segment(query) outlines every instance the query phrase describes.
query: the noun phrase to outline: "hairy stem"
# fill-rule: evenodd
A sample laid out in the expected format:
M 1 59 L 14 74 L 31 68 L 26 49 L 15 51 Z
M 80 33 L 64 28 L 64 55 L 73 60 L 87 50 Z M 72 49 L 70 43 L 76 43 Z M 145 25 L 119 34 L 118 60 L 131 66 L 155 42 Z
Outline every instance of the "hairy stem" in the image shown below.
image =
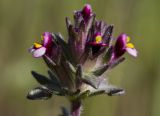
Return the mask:
M 72 101 L 71 102 L 71 116 L 80 116 L 81 114 L 82 105 L 80 100 L 74 100 Z

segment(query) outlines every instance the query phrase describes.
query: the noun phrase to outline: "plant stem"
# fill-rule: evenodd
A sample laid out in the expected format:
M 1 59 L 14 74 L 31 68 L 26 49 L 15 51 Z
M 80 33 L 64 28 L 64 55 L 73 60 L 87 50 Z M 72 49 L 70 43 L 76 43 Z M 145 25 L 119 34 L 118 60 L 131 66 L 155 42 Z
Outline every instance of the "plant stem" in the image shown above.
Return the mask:
M 80 100 L 75 100 L 71 101 L 71 116 L 80 116 L 81 115 L 81 111 L 82 105 Z

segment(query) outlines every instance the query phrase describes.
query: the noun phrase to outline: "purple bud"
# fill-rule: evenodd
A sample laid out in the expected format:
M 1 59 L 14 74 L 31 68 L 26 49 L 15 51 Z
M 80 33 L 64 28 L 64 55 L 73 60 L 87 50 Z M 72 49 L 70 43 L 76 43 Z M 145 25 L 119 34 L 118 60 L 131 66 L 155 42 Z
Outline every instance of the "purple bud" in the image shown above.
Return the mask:
M 86 4 L 82 10 L 81 12 L 83 17 L 85 21 L 86 23 L 90 17 L 92 13 L 92 9 L 90 5 L 88 4 Z

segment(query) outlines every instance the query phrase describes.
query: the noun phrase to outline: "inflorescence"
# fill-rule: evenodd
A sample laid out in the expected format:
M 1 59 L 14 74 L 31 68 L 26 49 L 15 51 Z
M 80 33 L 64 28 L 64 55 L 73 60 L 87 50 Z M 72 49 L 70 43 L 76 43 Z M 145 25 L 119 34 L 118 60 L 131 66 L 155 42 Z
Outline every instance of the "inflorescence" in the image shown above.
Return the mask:
M 61 34 L 59 33 L 44 32 L 41 37 L 41 42 L 39 43 L 35 42 L 29 50 L 33 57 L 38 58 L 43 58 L 49 69 L 48 72 L 48 77 L 42 75 L 32 70 L 32 74 L 37 81 L 42 85 L 32 90 L 28 93 L 27 98 L 32 100 L 39 99 L 47 99 L 52 97 L 52 95 L 65 96 L 72 101 L 78 100 L 80 101 L 84 98 L 101 94 L 106 94 L 110 96 L 115 95 L 119 95 L 124 94 L 124 90 L 122 88 L 118 88 L 114 86 L 109 84 L 105 77 L 105 72 L 113 68 L 126 59 L 123 56 L 125 52 L 129 53 L 132 57 L 137 57 L 137 52 L 134 46 L 130 41 L 130 37 L 128 35 L 124 34 L 119 35 L 114 45 L 112 43 L 113 39 L 112 35 L 113 29 L 113 25 L 107 25 L 105 22 L 97 20 L 95 14 L 92 10 L 91 6 L 88 4 L 86 4 L 83 9 L 74 12 L 74 23 L 73 25 L 69 19 L 70 18 L 66 18 L 66 25 L 68 33 L 68 38 L 67 42 L 63 38 Z

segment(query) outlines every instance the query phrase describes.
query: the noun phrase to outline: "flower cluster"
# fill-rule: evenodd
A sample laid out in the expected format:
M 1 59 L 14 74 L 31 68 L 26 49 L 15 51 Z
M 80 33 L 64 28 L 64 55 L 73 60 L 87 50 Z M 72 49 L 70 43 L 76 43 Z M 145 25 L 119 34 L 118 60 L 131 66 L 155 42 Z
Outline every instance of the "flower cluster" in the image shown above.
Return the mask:
M 46 32 L 42 34 L 42 38 L 41 43 L 34 43 L 32 47 L 29 50 L 33 56 L 37 58 L 42 57 L 49 68 L 48 75 L 49 73 L 49 78 L 46 77 L 32 70 L 32 74 L 35 78 L 41 85 L 41 86 L 34 89 L 29 92 L 27 97 L 32 100 L 37 99 L 47 99 L 54 95 L 66 96 L 68 98 L 72 101 L 78 100 L 80 101 L 85 98 L 91 96 L 102 94 L 106 94 L 111 96 L 114 95 L 120 95 L 124 93 L 124 91 L 122 88 L 118 88 L 107 83 L 104 72 L 111 69 L 116 66 L 125 59 L 123 56 L 126 51 L 133 57 L 137 57 L 137 52 L 134 46 L 130 41 L 130 37 L 125 34 L 121 34 L 116 40 L 115 45 L 112 44 L 113 39 L 112 35 L 113 31 L 113 25 L 107 25 L 105 22 L 97 20 L 95 14 L 92 10 L 91 6 L 87 3 L 82 10 L 76 11 L 74 13 L 74 23 L 73 25 L 69 19 L 70 18 L 66 18 L 66 25 L 68 33 L 68 39 L 67 43 L 59 33 L 54 33 Z

